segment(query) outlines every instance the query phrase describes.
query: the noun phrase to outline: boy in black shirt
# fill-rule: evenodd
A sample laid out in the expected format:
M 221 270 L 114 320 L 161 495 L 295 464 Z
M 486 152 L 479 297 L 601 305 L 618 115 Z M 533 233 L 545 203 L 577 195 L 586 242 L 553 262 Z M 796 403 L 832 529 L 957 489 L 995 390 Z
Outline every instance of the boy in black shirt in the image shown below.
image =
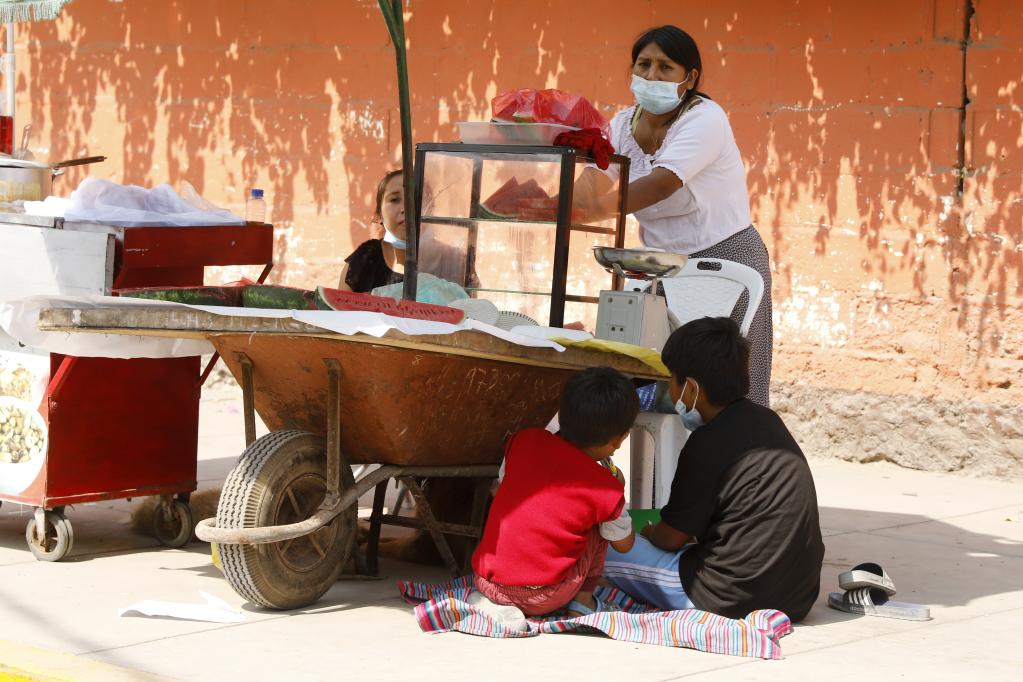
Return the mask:
M 692 431 L 682 450 L 667 505 L 661 510 L 661 522 L 645 527 L 629 553 L 608 552 L 604 577 L 634 597 L 663 609 L 698 608 L 738 619 L 757 609 L 778 609 L 797 622 L 806 616 L 818 595 L 824 548 L 820 531 L 816 495 L 811 473 L 800 449 L 776 413 L 745 398 L 749 388 L 749 344 L 730 318 L 703 318 L 686 323 L 669 337 L 661 356 L 671 373 L 670 394 L 687 429 Z

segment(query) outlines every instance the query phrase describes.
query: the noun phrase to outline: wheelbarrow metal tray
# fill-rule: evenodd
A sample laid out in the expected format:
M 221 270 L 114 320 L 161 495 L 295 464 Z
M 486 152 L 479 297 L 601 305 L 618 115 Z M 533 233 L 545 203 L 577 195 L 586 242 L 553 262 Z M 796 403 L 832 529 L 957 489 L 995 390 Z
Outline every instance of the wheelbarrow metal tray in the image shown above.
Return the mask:
M 626 356 L 572 348 L 562 351 L 518 345 L 481 332 L 466 330 L 447 335 L 409 336 L 392 329 L 383 337 L 337 334 L 287 318 L 262 318 L 219 315 L 195 309 L 136 308 L 92 309 L 49 309 L 40 316 L 41 329 L 208 338 L 241 382 L 244 357 L 252 361 L 253 400 L 257 412 L 270 430 L 296 429 L 321 434 L 326 432 L 328 376 L 325 360 L 334 359 L 341 364 L 341 446 L 350 462 L 437 466 L 499 463 L 507 437 L 521 428 L 545 425 L 556 412 L 561 390 L 572 373 L 588 366 L 611 365 L 632 376 L 663 379 L 648 365 Z

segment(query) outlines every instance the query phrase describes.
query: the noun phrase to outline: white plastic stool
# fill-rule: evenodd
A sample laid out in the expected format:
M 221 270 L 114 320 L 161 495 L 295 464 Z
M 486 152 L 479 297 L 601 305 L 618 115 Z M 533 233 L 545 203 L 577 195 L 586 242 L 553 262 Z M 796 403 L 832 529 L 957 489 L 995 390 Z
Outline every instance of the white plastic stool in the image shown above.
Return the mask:
M 649 412 L 639 412 L 630 435 L 631 453 L 630 506 L 637 509 L 662 507 L 667 503 L 681 450 L 690 433 L 685 429 L 678 415 Z M 649 433 L 653 442 L 652 453 L 642 432 Z

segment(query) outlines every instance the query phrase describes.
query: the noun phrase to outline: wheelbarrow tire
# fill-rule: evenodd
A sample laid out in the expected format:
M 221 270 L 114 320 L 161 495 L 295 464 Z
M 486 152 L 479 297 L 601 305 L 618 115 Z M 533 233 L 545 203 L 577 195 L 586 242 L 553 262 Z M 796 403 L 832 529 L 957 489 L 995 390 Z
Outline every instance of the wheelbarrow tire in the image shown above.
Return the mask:
M 69 520 L 61 513 L 53 511 L 46 511 L 44 516 L 46 526 L 44 542 L 40 543 L 36 533 L 36 521 L 34 517 L 30 519 L 26 527 L 26 541 L 30 550 L 37 560 L 52 562 L 61 560 L 72 548 L 74 539 L 73 529 Z
M 226 479 L 217 510 L 217 526 L 223 528 L 250 528 L 299 522 L 313 514 L 322 502 L 326 489 L 325 470 L 326 464 L 324 439 L 306 432 L 289 430 L 272 432 L 258 439 L 248 447 Z M 217 549 L 224 574 L 233 589 L 254 604 L 275 609 L 295 609 L 314 603 L 336 582 L 351 553 L 357 521 L 357 507 L 353 504 L 327 525 L 310 535 L 283 542 L 253 545 L 219 544 Z
M 191 510 L 188 503 L 182 500 L 176 499 L 167 504 L 159 504 L 153 516 L 153 531 L 155 536 L 162 545 L 171 548 L 179 548 L 185 546 L 190 541 L 194 526 Z

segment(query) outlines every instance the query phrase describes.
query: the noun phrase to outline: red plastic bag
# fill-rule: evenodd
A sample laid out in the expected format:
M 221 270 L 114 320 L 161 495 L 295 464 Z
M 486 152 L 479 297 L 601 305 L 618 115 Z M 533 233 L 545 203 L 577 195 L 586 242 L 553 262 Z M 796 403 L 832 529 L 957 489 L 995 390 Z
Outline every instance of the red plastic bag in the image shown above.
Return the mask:
M 582 128 L 597 128 L 607 133 L 607 124 L 604 118 L 586 98 L 554 89 L 539 90 L 529 89 L 519 89 L 500 94 L 492 100 L 492 117 L 498 121 L 524 123 L 552 123 Z

